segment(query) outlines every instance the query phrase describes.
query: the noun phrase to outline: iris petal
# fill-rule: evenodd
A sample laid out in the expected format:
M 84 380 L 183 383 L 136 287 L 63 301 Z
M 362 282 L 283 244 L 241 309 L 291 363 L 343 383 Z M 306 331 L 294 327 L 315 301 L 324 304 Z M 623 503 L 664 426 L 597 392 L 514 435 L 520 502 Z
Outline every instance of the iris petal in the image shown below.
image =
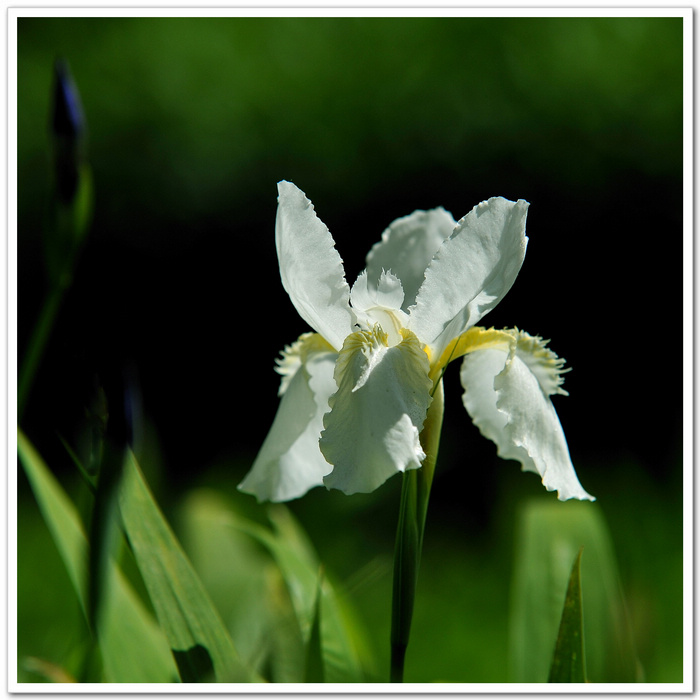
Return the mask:
M 481 203 L 460 220 L 452 236 L 444 241 L 427 268 L 424 281 L 417 294 L 415 306 L 411 308 L 409 326 L 423 342 L 429 345 L 434 356 L 439 358 L 450 342 L 476 323 L 503 298 L 514 282 L 524 259 L 526 246 L 525 225 L 528 203 L 523 200 L 512 202 L 500 196 Z
M 554 407 L 528 362 L 531 358 L 523 356 L 528 348 L 514 339 L 512 343 L 475 351 L 465 356 L 461 369 L 461 378 L 464 389 L 463 402 L 473 421 L 484 435 L 497 445 L 499 457 L 520 461 L 524 471 L 536 472 L 541 476 L 543 485 L 550 491 L 557 490 L 560 501 L 571 498 L 594 500 L 581 486 L 571 461 L 565 436 Z
M 328 411 L 328 399 L 336 390 L 333 374 L 337 354 L 333 352 L 324 352 L 311 355 L 289 380 L 271 428 L 250 471 L 238 488 L 242 491 L 253 494 L 261 501 L 286 501 L 300 497 L 313 487 L 322 485 L 324 477 L 332 468 L 323 457 L 318 444 L 323 422 L 323 414 Z
M 349 304 L 350 290 L 344 276 L 344 267 L 329 230 L 316 215 L 312 204 L 301 190 L 291 183 L 284 181 L 278 184 L 279 198 L 276 225 L 276 244 L 282 282 L 291 300 L 301 317 L 337 350 L 341 349 L 344 338 L 353 330 L 354 318 Z
M 402 307 L 404 311 L 414 304 L 418 290 L 423 282 L 426 268 L 443 241 L 451 235 L 457 224 L 451 214 L 441 207 L 427 211 L 419 210 L 408 216 L 397 219 L 384 231 L 380 242 L 374 245 L 367 257 L 367 272 L 372 283 L 377 284 L 381 276 L 383 270 L 389 270 L 400 279 L 405 296 Z
M 426 355 L 414 334 L 403 329 L 401 343 L 392 347 L 387 346 L 387 337 L 378 325 L 372 330 L 349 335 L 338 359 L 335 374 L 338 391 L 330 400 L 331 410 L 324 418 L 324 430 L 321 437 L 320 448 L 327 460 L 333 464 L 333 471 L 323 479 L 326 487 L 339 489 L 347 494 L 373 491 L 395 473 L 420 467 L 425 455 L 418 438 L 431 400 L 430 394 L 431 383 L 428 377 L 429 363 Z

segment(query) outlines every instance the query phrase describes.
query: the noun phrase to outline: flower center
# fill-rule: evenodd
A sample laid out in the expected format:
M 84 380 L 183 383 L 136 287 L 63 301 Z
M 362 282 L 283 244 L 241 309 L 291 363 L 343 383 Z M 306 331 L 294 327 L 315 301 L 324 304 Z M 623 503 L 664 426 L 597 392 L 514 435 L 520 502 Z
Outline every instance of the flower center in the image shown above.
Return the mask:
M 376 283 L 370 282 L 366 271 L 362 271 L 353 287 L 351 293 L 351 304 L 359 327 L 363 330 L 372 330 L 377 323 L 387 336 L 388 347 L 392 347 L 402 342 L 401 329 L 407 327 L 408 315 L 400 309 L 405 295 L 400 280 L 390 272 L 384 270 Z
M 387 335 L 387 340 L 389 347 L 393 347 L 402 341 L 402 337 L 400 333 L 401 329 L 405 327 L 404 319 L 400 318 L 398 314 L 406 315 L 403 312 L 384 307 L 374 307 L 366 310 L 367 315 L 371 321 L 367 327 L 371 329 L 374 324 L 379 324 L 381 328 Z

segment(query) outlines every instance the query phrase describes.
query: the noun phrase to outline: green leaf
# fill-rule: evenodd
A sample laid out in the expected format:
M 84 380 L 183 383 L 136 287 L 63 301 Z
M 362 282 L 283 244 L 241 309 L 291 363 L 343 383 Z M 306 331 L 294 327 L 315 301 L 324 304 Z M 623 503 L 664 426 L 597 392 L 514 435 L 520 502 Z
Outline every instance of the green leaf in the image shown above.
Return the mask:
M 95 626 L 97 618 L 104 606 L 106 587 L 112 565 L 111 556 L 117 542 L 122 541 L 122 534 L 118 527 L 117 506 L 117 496 L 123 458 L 120 450 L 108 449 L 94 496 L 88 536 L 88 613 L 90 626 Z
M 363 682 L 364 676 L 358 650 L 361 646 L 361 632 L 348 607 L 342 604 L 342 599 L 329 580 L 308 537 L 287 507 L 274 506 L 268 510 L 268 515 L 275 529 L 275 544 L 272 553 L 279 565 L 289 590 L 304 581 L 304 594 L 297 597 L 304 603 L 299 606 L 309 623 L 307 641 L 312 637 L 312 627 L 317 618 L 324 683 L 346 683 Z M 302 630 L 307 633 L 306 623 Z M 309 609 L 311 603 L 314 607 Z
M 55 542 L 84 612 L 87 612 L 87 541 L 83 525 L 78 514 L 77 510 L 24 433 L 18 429 L 18 453 L 41 512 Z
M 573 565 L 568 585 L 554 656 L 550 670 L 549 683 L 585 683 L 585 655 L 583 629 L 583 618 L 580 565 L 583 548 L 581 548 Z
M 304 682 L 309 683 L 320 683 L 324 682 L 324 664 L 321 638 L 320 621 L 321 617 L 320 610 L 320 599 L 321 595 L 320 590 L 316 600 L 315 614 L 310 637 L 307 645 L 306 654 L 304 676 Z
M 592 682 L 638 682 L 637 659 L 609 532 L 599 504 L 574 501 L 561 502 L 545 496 L 527 501 L 518 519 L 509 629 L 510 635 L 509 663 L 510 681 L 520 683 L 546 683 L 560 623 L 572 562 L 581 547 L 585 547 L 586 555 L 581 562 L 581 574 L 586 579 L 584 628 L 586 643 L 586 665 L 587 679 Z
M 279 569 L 267 548 L 238 527 L 238 521 L 243 519 L 237 511 L 238 502 L 222 496 L 221 492 L 203 488 L 190 492 L 177 513 L 181 541 L 194 567 L 226 624 L 241 659 L 248 667 L 265 676 L 270 682 L 295 683 L 304 681 L 304 644 L 291 597 Z
M 98 625 L 105 632 L 100 634 L 105 680 L 112 683 L 169 683 L 177 680 L 177 671 L 163 632 L 157 625 L 139 597 L 118 568 L 113 565 L 107 585 Z
M 170 682 L 176 677 L 176 670 L 163 634 L 120 570 L 112 561 L 108 568 L 105 582 L 106 592 L 100 614 L 97 619 L 97 636 L 101 652 L 105 682 L 127 682 L 131 683 Z M 88 544 L 83 525 L 75 507 L 25 435 L 18 429 L 18 453 L 40 509 L 60 554 L 82 607 L 87 617 L 87 576 Z
M 125 463 L 120 505 L 124 526 L 138 565 L 158 618 L 165 632 L 184 682 L 251 682 L 257 679 L 240 661 L 230 636 L 202 584 L 151 494 L 133 454 L 129 452 Z
M 307 682 L 357 682 L 364 679 L 362 668 L 371 666 L 361 627 L 354 619 L 352 610 L 322 571 L 319 559 L 304 530 L 285 506 L 277 505 L 265 509 L 270 525 L 266 526 L 247 517 L 247 504 L 208 489 L 201 489 L 191 493 L 185 501 L 179 519 L 183 535 L 182 542 L 227 623 L 242 660 L 274 682 L 294 683 Z
M 283 506 L 271 506 L 268 510 L 268 516 L 276 529 L 273 531 L 249 520 L 240 518 L 230 521 L 233 526 L 254 538 L 268 550 L 279 568 L 289 592 L 299 625 L 304 643 L 308 643 L 314 621 L 318 588 L 319 561 L 303 530 L 297 525 L 289 511 Z
M 362 642 L 358 624 L 354 619 L 351 611 L 325 575 L 321 571 L 319 611 L 321 647 L 324 669 L 324 678 L 326 683 L 356 683 L 365 681 L 360 651 Z
M 268 508 L 268 516 L 274 528 L 273 532 L 248 520 L 236 519 L 235 526 L 253 537 L 267 548 L 278 566 L 291 597 L 307 653 L 306 673 L 311 673 L 311 678 L 319 678 L 319 660 L 314 657 L 320 652 L 324 682 L 337 683 L 363 682 L 364 678 L 363 667 L 360 651 L 363 647 L 362 634 L 359 626 L 322 570 L 318 557 L 305 532 L 286 507 L 277 505 Z

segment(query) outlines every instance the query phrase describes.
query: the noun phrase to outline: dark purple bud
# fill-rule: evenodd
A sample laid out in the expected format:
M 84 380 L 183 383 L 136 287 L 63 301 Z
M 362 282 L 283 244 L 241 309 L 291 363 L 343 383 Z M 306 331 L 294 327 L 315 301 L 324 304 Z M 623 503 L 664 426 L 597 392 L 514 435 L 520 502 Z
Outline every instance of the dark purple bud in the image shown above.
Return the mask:
M 79 93 L 70 73 L 67 62 L 62 59 L 57 59 L 54 65 L 54 98 L 52 120 L 52 127 L 53 133 L 56 137 L 77 140 L 82 136 L 85 130 L 85 121 Z
M 71 75 L 67 63 L 59 58 L 54 65 L 54 78 L 53 101 L 50 126 L 54 153 L 54 174 L 57 195 L 61 201 L 68 204 L 72 202 L 77 190 L 80 166 L 84 158 L 84 146 L 86 126 L 79 94 Z

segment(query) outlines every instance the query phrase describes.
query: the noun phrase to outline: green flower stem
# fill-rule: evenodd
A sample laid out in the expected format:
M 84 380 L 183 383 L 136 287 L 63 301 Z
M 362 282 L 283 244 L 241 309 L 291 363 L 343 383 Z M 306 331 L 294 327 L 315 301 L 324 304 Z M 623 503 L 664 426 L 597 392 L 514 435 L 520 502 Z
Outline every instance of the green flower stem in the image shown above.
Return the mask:
M 79 167 L 77 190 L 72 200 L 67 203 L 60 202 L 58 194 L 54 193 L 47 231 L 45 252 L 47 260 L 49 288 L 40 316 L 33 331 L 19 374 L 17 391 L 18 399 L 18 423 L 22 419 L 34 379 L 53 328 L 64 297 L 72 284 L 73 274 L 88 230 L 92 220 L 93 192 L 91 169 L 86 163 Z
M 395 550 L 391 634 L 391 660 L 390 683 L 403 683 L 405 657 L 409 638 L 429 497 L 437 459 L 444 407 L 443 387 L 441 379 L 435 391 L 420 438 L 426 457 L 421 468 L 404 472 Z
M 18 421 L 21 421 L 22 417 L 36 372 L 52 329 L 63 298 L 64 288 L 57 285 L 51 290 L 46 299 L 40 316 L 35 327 L 19 374 L 17 391 L 18 401 Z

